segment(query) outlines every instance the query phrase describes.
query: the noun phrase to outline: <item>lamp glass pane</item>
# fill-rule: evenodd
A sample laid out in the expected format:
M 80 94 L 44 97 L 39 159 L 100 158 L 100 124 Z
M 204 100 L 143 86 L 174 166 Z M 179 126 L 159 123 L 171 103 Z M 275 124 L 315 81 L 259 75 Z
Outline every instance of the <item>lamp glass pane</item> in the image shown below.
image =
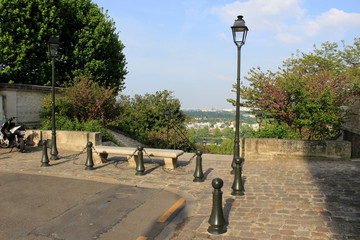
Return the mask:
M 237 43 L 242 43 L 243 41 L 244 31 L 238 31 L 240 32 L 235 32 L 235 37 L 234 41 Z
M 58 45 L 56 44 L 49 44 L 49 53 L 51 57 L 56 57 L 58 52 Z
M 241 46 L 245 44 L 246 37 L 247 33 L 247 29 L 245 28 L 232 28 L 233 32 L 233 35 L 234 41 L 237 46 Z

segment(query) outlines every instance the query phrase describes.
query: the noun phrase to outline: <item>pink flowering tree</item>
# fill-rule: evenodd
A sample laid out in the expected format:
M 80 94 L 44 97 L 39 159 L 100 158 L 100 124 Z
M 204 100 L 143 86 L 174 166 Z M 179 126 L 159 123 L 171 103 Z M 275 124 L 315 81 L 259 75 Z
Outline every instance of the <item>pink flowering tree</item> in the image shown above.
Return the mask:
M 76 120 L 80 122 L 85 122 L 93 120 L 100 121 L 102 126 L 105 127 L 117 120 L 121 112 L 121 105 L 116 101 L 116 97 L 114 93 L 114 89 L 106 88 L 101 86 L 97 83 L 84 76 L 76 77 L 72 84 L 65 89 L 62 97 L 56 97 L 56 112 L 59 117 L 63 117 L 72 120 Z M 47 97 L 44 101 L 43 106 L 44 111 L 42 115 L 44 119 L 51 117 L 51 98 Z
M 76 79 L 71 87 L 67 88 L 65 92 L 65 97 L 72 103 L 73 107 L 73 115 L 79 120 L 91 120 L 96 119 L 101 120 L 103 126 L 105 127 L 110 124 L 118 118 L 121 111 L 120 104 L 116 102 L 116 98 L 114 93 L 114 89 L 102 87 L 97 83 L 83 76 L 76 78 Z
M 349 73 L 354 72 L 354 67 L 359 69 L 359 65 L 348 65 L 346 59 L 342 58 L 344 52 L 338 51 L 337 44 L 326 43 L 322 45 L 322 49 L 315 49 L 313 53 L 294 56 L 284 62 L 283 69 L 280 68 L 278 72 L 264 72 L 259 68 L 254 68 L 250 70 L 249 75 L 246 79 L 250 85 L 241 85 L 241 97 L 244 106 L 253 108 L 255 112 L 264 112 L 268 118 L 273 119 L 275 124 L 286 124 L 288 128 L 301 134 L 303 139 L 328 139 L 334 136 L 339 132 L 341 124 L 344 122 L 344 116 L 345 110 L 341 107 L 347 104 L 357 91 L 355 86 L 359 84 L 359 77 Z M 359 54 L 354 56 L 360 58 Z

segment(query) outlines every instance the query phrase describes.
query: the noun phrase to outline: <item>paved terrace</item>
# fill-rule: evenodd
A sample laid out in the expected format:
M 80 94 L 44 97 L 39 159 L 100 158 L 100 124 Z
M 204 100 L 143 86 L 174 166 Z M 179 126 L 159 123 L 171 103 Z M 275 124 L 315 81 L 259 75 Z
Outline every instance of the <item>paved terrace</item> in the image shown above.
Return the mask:
M 154 159 L 145 158 L 146 176 L 135 176 L 135 170 L 128 167 L 125 157 L 112 157 L 110 162 L 91 171 L 85 171 L 84 166 L 86 154 L 77 155 L 73 152 L 59 152 L 63 159 L 49 162 L 54 165 L 45 169 L 40 167 L 41 155 L 41 148 L 30 148 L 28 153 L 23 154 L 16 152 L 8 153 L 10 149 L 0 149 L 0 171 L 19 172 L 82 179 L 88 179 L 112 183 L 120 183 L 135 186 L 158 188 L 163 188 L 177 193 L 186 199 L 186 206 L 168 226 L 167 235 L 171 235 L 170 239 L 179 239 L 183 240 L 196 239 L 297 239 L 360 239 L 360 162 L 354 161 L 301 161 L 297 160 L 281 161 L 245 161 L 243 175 L 246 196 L 238 197 L 231 196 L 233 177 L 230 173 L 231 156 L 203 154 L 203 168 L 206 180 L 202 183 L 192 183 L 195 166 L 195 158 L 189 163 L 193 154 L 187 153 L 180 157 L 180 166 L 176 171 L 164 170 L 162 161 Z M 212 194 L 211 180 L 217 177 L 224 179 L 223 198 L 225 219 L 228 223 L 227 233 L 220 235 L 211 235 L 207 233 L 208 221 L 211 212 Z M 164 234 L 157 239 L 166 239 Z

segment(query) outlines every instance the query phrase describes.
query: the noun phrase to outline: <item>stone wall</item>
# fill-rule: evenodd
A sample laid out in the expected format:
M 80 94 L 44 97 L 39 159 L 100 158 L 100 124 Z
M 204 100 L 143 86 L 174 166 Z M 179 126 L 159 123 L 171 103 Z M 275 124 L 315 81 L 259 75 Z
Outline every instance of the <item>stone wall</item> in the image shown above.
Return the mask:
M 241 139 L 240 143 L 241 153 L 240 155 L 243 156 L 243 149 L 245 149 L 245 160 L 275 160 L 282 159 L 287 160 L 291 159 L 316 160 L 343 160 L 351 158 L 351 143 L 347 141 L 322 141 L 300 140 L 274 139 Z
M 343 140 L 349 141 L 352 143 L 351 152 L 351 157 L 354 158 L 360 158 L 360 147 L 359 149 L 360 143 L 360 131 L 353 130 L 344 128 L 343 133 Z
M 72 131 L 56 131 L 56 141 L 57 149 L 60 150 L 79 151 L 83 150 L 86 145 L 88 141 L 92 142 L 94 146 L 103 144 L 101 143 L 102 136 L 100 132 L 94 132 Z M 25 137 L 30 140 L 26 143 L 32 144 L 36 146 L 43 140 L 51 140 L 51 130 L 27 130 Z
M 354 97 L 354 103 L 346 107 L 346 109 L 351 111 L 354 113 L 350 115 L 349 115 L 347 120 L 344 125 L 345 128 L 354 130 L 360 132 L 360 97 L 356 97 L 355 99 Z
M 351 111 L 354 113 L 350 115 L 349 114 L 348 118 L 342 128 L 343 129 L 342 140 L 350 141 L 352 143 L 352 147 L 351 154 L 352 158 L 360 158 L 360 147 L 359 149 L 360 143 L 360 98 L 359 96 L 355 98 L 354 97 L 354 102 L 353 104 L 346 107 L 346 109 Z
M 283 159 L 284 160 L 291 160 L 295 159 L 302 160 L 347 160 L 351 158 L 351 143 L 347 141 L 322 141 L 300 140 L 272 139 L 241 139 L 240 144 L 241 148 L 240 155 L 245 157 L 247 162 L 256 160 L 267 161 Z M 74 131 L 56 131 L 57 148 L 60 150 L 82 151 L 86 145 L 89 140 L 96 146 L 102 144 L 101 139 L 101 133 Z M 51 140 L 51 130 L 28 130 L 26 134 L 34 145 L 39 145 L 40 141 L 46 139 Z M 243 154 L 245 148 L 245 156 Z

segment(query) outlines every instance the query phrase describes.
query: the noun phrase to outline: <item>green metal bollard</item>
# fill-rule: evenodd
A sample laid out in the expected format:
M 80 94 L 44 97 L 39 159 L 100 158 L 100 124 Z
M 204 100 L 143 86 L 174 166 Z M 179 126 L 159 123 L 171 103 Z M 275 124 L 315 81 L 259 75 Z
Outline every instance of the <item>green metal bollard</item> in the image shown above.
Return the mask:
M 197 157 L 196 158 L 196 166 L 195 171 L 193 176 L 194 176 L 193 182 L 204 182 L 203 178 L 204 176 L 202 168 L 202 150 L 200 149 L 199 148 L 196 152 Z
M 210 225 L 207 231 L 212 234 L 222 234 L 227 232 L 227 230 L 225 224 L 226 224 L 223 212 L 222 203 L 222 193 L 221 188 L 223 185 L 223 180 L 219 178 L 215 178 L 212 182 L 212 185 L 214 189 L 213 194 L 213 203 L 212 208 L 211 215 L 208 221 Z
M 45 167 L 50 166 L 49 161 L 47 150 L 47 142 L 48 142 L 47 140 L 43 140 L 42 142 L 43 148 L 43 150 L 41 162 L 41 167 Z
M 234 157 L 231 165 L 232 169 L 230 172 L 231 175 L 234 175 L 235 173 L 236 164 L 235 163 L 235 159 Z
M 94 163 L 93 160 L 92 153 L 92 149 L 93 143 L 92 142 L 88 142 L 87 145 L 87 157 L 85 165 L 85 170 L 93 170 Z
M 135 175 L 144 175 L 145 167 L 144 169 L 143 154 L 143 146 L 139 145 L 137 148 L 138 152 L 138 161 L 136 163 L 136 171 Z
M 231 195 L 236 196 L 243 196 L 244 194 L 244 187 L 242 181 L 242 175 L 241 177 L 242 172 L 242 168 L 241 164 L 243 163 L 244 159 L 239 157 L 236 157 L 234 163 L 235 161 L 236 166 L 234 170 L 235 173 L 234 180 L 232 187 L 233 191 L 232 191 Z

